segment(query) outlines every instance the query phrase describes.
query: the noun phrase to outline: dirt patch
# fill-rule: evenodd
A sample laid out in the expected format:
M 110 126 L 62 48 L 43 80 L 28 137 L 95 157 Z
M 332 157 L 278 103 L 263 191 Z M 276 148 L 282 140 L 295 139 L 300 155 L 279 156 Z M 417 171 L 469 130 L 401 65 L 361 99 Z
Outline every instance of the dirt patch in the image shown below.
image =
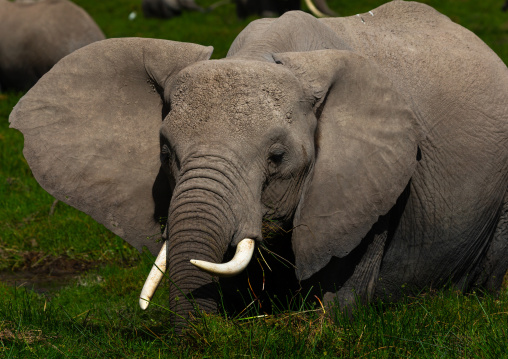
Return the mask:
M 0 340 L 10 342 L 21 341 L 27 344 L 32 344 L 38 342 L 43 341 L 49 338 L 56 338 L 55 336 L 51 337 L 43 335 L 42 330 L 26 330 L 20 331 L 14 329 L 14 325 L 12 323 L 4 322 L 3 325 L 0 322 Z
M 21 271 L 30 271 L 42 275 L 58 276 L 70 274 L 79 274 L 97 265 L 99 263 L 94 262 L 74 259 L 64 255 L 58 257 L 35 251 L 27 252 L 22 254 L 24 261 L 24 266 L 18 269 Z
M 19 267 L 14 271 L 4 271 L 0 272 L 0 281 L 9 285 L 27 287 L 39 293 L 49 293 L 60 289 L 66 286 L 85 272 L 97 266 L 100 263 L 74 259 L 67 256 L 53 256 L 40 252 L 32 251 L 20 253 L 23 258 L 23 265 Z

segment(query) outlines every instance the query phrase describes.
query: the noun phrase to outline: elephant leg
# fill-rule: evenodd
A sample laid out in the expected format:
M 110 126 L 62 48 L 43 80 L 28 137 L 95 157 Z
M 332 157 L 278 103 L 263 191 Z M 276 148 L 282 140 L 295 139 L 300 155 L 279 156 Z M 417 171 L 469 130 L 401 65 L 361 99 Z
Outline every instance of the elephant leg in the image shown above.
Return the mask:
M 496 290 L 500 288 L 503 283 L 503 278 L 506 276 L 508 268 L 508 191 L 506 191 L 503 203 L 501 209 L 497 226 L 490 244 L 483 259 L 474 275 L 473 286 L 481 287 L 490 290 Z
M 323 297 L 325 304 L 331 304 L 334 300 L 338 299 L 341 308 L 352 305 L 358 299 L 365 303 L 372 299 L 374 292 L 376 283 L 378 279 L 379 271 L 388 232 L 387 230 L 379 234 L 375 234 L 373 240 L 368 246 L 365 254 L 355 268 L 353 274 L 336 293 L 328 292 Z
M 358 299 L 362 302 L 370 301 L 374 295 L 384 251 L 388 236 L 389 230 L 389 215 L 381 217 L 364 239 L 361 244 L 346 257 L 342 258 L 332 258 L 331 262 L 321 271 L 317 274 L 324 304 L 328 307 L 337 301 L 341 308 L 351 309 Z M 334 273 L 330 282 L 326 275 L 327 273 Z

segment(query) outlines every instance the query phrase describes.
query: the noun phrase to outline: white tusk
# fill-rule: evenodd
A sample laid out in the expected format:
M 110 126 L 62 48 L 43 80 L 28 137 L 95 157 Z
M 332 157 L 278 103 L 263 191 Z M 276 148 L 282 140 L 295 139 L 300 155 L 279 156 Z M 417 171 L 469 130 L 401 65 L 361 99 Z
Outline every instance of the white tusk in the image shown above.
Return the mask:
M 164 241 L 163 245 L 148 276 L 142 289 L 140 296 L 139 302 L 141 309 L 145 310 L 148 306 L 157 288 L 163 277 L 166 270 L 166 245 L 167 241 Z
M 252 239 L 246 238 L 239 242 L 234 256 L 230 262 L 218 264 L 192 259 L 190 262 L 204 272 L 221 277 L 229 277 L 237 275 L 247 267 L 252 257 L 255 246 L 255 241 Z
M 324 17 L 328 17 L 329 16 L 325 14 L 318 10 L 311 0 L 305 0 L 305 2 L 307 6 L 314 16 L 322 18 Z

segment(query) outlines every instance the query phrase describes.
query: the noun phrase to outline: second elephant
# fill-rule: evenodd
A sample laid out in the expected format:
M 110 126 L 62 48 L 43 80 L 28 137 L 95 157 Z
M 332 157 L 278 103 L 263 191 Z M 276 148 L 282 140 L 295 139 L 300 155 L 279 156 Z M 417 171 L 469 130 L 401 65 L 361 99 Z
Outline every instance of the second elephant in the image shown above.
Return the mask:
M 270 17 L 279 16 L 288 11 L 301 9 L 300 0 L 235 0 L 237 14 L 240 19 L 244 19 L 252 15 L 256 15 L 264 17 Z M 333 16 L 337 15 L 328 7 L 326 0 L 306 0 L 307 5 L 312 13 L 316 16 Z
M 26 90 L 35 84 L 39 78 L 52 68 L 60 59 L 74 51 L 93 42 L 105 39 L 104 35 L 92 18 L 81 8 L 66 0 L 43 0 L 35 2 L 12 2 L 5 0 L 0 0 L 0 89 Z
M 142 5 L 143 12 L 144 16 L 149 18 L 152 17 L 167 19 L 177 16 L 181 14 L 182 10 L 188 10 L 195 11 L 204 12 L 204 9 L 200 6 L 196 4 L 194 0 L 143 0 Z

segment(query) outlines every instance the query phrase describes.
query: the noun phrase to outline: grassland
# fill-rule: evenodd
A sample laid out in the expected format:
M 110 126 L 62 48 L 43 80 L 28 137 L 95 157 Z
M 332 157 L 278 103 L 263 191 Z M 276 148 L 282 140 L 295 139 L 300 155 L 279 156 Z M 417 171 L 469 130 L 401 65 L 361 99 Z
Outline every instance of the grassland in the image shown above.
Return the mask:
M 165 320 L 167 316 L 165 290 L 159 290 L 150 309 L 143 313 L 137 306 L 139 291 L 153 259 L 146 253 L 140 254 L 87 216 L 61 203 L 56 203 L 35 181 L 22 155 L 23 139 L 19 132 L 9 129 L 7 118 L 12 108 L 23 94 L 9 92 L 0 95 L 0 298 L 0 358 L 96 358 L 221 357 L 299 357 L 306 358 L 345 357 L 349 358 L 372 357 L 486 358 L 505 357 L 508 352 L 508 292 L 505 288 L 500 295 L 477 293 L 463 295 L 451 290 L 432 290 L 393 304 L 378 302 L 357 308 L 353 320 L 337 312 L 326 313 L 315 307 L 294 311 L 281 310 L 280 314 L 254 319 L 226 319 L 222 316 L 205 316 L 181 335 L 175 335 Z M 214 59 L 223 57 L 234 38 L 251 19 L 240 21 L 236 19 L 234 5 L 228 4 L 206 14 L 188 12 L 170 21 L 142 18 L 140 0 L 107 1 L 75 0 L 91 14 L 108 37 L 124 37 L 133 36 L 162 38 L 215 46 Z M 443 0 L 425 1 L 477 34 L 508 64 L 508 14 L 499 11 L 503 1 Z M 384 1 L 364 0 L 357 1 L 329 0 L 330 7 L 344 17 L 379 7 Z M 205 7 L 214 0 L 196 0 Z M 137 17 L 130 22 L 128 15 L 136 11 Z

